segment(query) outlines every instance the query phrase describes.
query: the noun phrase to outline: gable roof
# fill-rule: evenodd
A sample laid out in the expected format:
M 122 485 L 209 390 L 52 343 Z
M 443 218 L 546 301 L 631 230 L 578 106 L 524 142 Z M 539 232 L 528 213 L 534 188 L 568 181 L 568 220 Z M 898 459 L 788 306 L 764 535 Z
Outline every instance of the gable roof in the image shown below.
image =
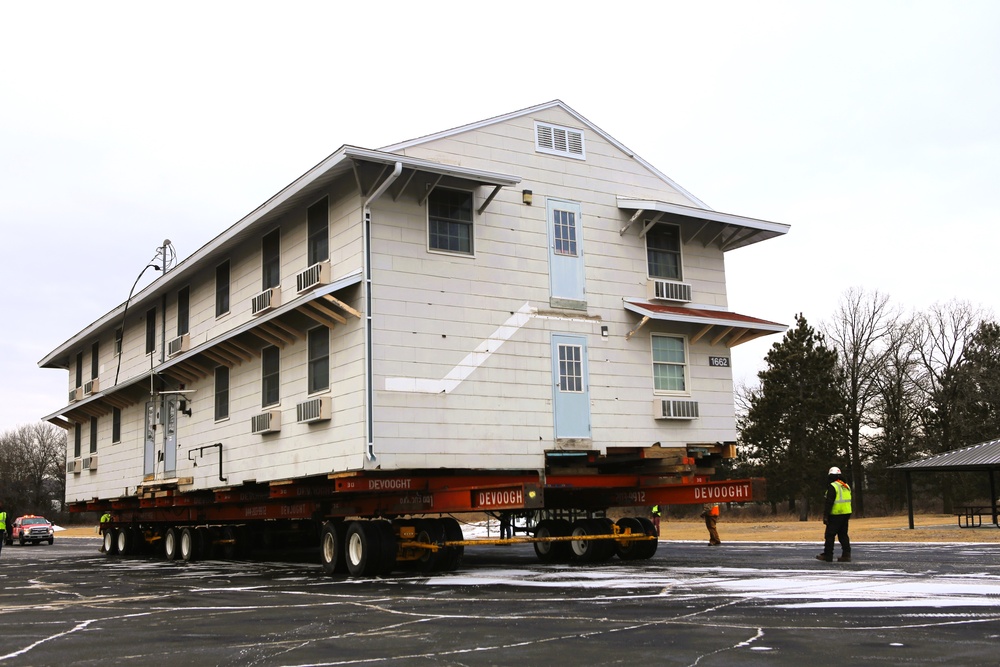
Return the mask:
M 1000 438 L 963 448 L 952 450 L 918 460 L 892 466 L 890 469 L 908 471 L 913 470 L 933 472 L 987 470 L 1000 470 Z
M 548 102 L 498 116 L 384 147 L 382 151 L 393 152 L 489 126 L 506 122 L 512 119 L 533 115 L 552 108 L 558 108 L 570 115 L 579 123 L 595 133 L 639 163 L 668 185 L 704 209 L 711 209 L 705 203 L 626 147 L 617 140 L 560 100 L 556 99 Z

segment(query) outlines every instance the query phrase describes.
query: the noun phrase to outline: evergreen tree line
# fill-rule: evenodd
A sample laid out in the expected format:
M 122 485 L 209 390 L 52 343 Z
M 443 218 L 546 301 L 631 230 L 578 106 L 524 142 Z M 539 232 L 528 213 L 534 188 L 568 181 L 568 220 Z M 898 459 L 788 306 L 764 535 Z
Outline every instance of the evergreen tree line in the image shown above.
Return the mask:
M 853 487 L 855 516 L 896 513 L 906 506 L 905 476 L 890 467 L 950 450 L 1000 438 L 1000 326 L 984 311 L 960 300 L 933 306 L 925 312 L 906 314 L 881 293 L 854 289 L 845 293 L 833 318 L 815 330 L 800 313 L 781 341 L 772 345 L 765 359 L 766 368 L 758 373 L 759 384 L 736 389 L 740 451 L 733 474 L 767 478 L 768 500 L 774 513 L 786 508 L 805 520 L 821 510 L 827 469 L 837 465 Z M 956 504 L 988 501 L 991 487 L 986 473 L 913 474 L 914 504 L 922 511 L 951 512 Z
M 18 516 L 29 514 L 40 514 L 52 520 L 62 516 L 64 508 L 67 435 L 63 429 L 45 422 L 38 422 L 0 433 L 0 498 L 8 517 L 8 525 Z

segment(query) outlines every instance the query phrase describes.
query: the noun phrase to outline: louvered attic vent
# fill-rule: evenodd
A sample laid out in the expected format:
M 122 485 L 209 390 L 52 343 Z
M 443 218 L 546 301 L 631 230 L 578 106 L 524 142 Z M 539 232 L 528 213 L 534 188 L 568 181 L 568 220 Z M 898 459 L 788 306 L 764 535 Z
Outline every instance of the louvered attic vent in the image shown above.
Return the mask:
M 535 122 L 536 136 L 536 151 L 579 159 L 585 159 L 584 137 L 583 131 L 545 123 Z
M 653 405 L 654 419 L 691 420 L 699 418 L 699 406 L 697 401 L 687 400 L 665 399 L 655 399 Z

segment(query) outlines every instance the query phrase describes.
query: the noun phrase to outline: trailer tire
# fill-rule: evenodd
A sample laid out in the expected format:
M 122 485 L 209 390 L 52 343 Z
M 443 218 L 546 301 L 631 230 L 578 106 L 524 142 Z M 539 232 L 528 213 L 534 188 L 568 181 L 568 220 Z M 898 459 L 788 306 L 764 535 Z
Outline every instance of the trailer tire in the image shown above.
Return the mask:
M 557 542 L 534 542 L 534 550 L 539 561 L 545 563 L 559 563 L 569 561 L 571 552 L 570 543 L 565 541 Z M 534 536 L 543 538 L 552 537 L 564 537 L 571 534 L 571 524 L 567 521 L 559 519 L 544 519 L 537 524 Z
M 569 542 L 573 560 L 586 563 L 602 562 L 608 560 L 614 553 L 614 540 L 575 540 Z M 607 534 L 611 533 L 611 521 L 604 519 L 585 519 L 576 521 L 572 526 L 571 535 L 580 537 Z
M 353 576 L 373 576 L 378 572 L 381 561 L 381 531 L 369 521 L 354 521 L 348 527 L 345 538 L 345 559 L 349 573 Z
M 615 553 L 622 560 L 635 560 L 643 557 L 642 554 L 646 544 L 646 541 L 633 541 L 629 540 L 619 541 L 615 540 L 614 545 Z M 623 517 L 618 520 L 617 524 L 620 529 L 620 533 L 623 534 L 628 530 L 633 534 L 646 534 L 645 530 L 641 523 L 634 517 Z
M 164 550 L 164 555 L 168 561 L 173 561 L 176 559 L 179 552 L 179 548 L 178 529 L 171 527 L 166 530 L 163 538 Z
M 454 571 L 459 567 L 464 556 L 464 546 L 459 545 L 446 547 L 444 561 L 442 565 L 442 571 Z M 446 541 L 460 541 L 464 540 L 464 535 L 461 527 L 457 520 L 451 517 L 445 517 L 440 520 L 444 528 L 445 538 Z
M 124 556 L 128 556 L 133 554 L 134 546 L 134 536 L 130 528 L 125 527 L 117 530 L 117 534 L 115 538 L 115 549 L 117 553 Z
M 647 536 L 656 537 L 657 539 L 639 543 L 642 547 L 636 559 L 648 559 L 653 557 L 658 549 L 659 537 L 658 531 L 653 523 L 650 519 L 643 517 L 636 517 L 637 521 L 642 525 L 644 531 Z
M 119 546 L 117 536 L 119 531 L 114 528 L 108 528 L 104 531 L 103 538 L 103 544 L 105 553 L 109 555 L 114 555 L 119 553 Z
M 189 562 L 196 559 L 196 536 L 193 528 L 185 527 L 180 530 L 179 539 L 179 554 L 182 560 Z
M 446 540 L 445 526 L 437 519 L 421 519 L 416 522 L 415 527 L 416 532 L 415 541 L 436 544 Z M 440 548 L 436 551 L 428 549 L 423 550 L 420 556 L 415 562 L 417 569 L 423 572 L 434 572 L 444 570 L 446 548 Z
M 346 542 L 347 525 L 342 521 L 327 521 L 323 526 L 321 532 L 321 559 L 324 570 L 330 575 L 347 573 Z

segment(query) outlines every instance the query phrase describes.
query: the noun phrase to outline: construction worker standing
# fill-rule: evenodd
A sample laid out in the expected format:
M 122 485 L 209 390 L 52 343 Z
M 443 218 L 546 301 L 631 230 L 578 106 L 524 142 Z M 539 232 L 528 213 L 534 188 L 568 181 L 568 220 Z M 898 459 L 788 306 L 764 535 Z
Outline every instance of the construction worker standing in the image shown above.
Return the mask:
M 6 540 L 7 522 L 7 514 L 4 509 L 2 504 L 0 504 L 0 551 Z
M 828 472 L 828 486 L 825 498 L 823 520 L 826 527 L 825 534 L 824 552 L 816 556 L 818 560 L 833 562 L 834 543 L 835 537 L 841 545 L 842 555 L 836 559 L 840 562 L 851 562 L 851 547 L 848 532 L 849 521 L 852 513 L 851 496 L 851 487 L 841 479 L 841 470 L 837 467 L 831 467 Z
M 705 520 L 706 528 L 708 529 L 710 540 L 708 545 L 712 546 L 722 545 L 717 529 L 717 523 L 720 511 L 718 503 L 711 503 L 703 506 L 703 511 L 701 515 Z

